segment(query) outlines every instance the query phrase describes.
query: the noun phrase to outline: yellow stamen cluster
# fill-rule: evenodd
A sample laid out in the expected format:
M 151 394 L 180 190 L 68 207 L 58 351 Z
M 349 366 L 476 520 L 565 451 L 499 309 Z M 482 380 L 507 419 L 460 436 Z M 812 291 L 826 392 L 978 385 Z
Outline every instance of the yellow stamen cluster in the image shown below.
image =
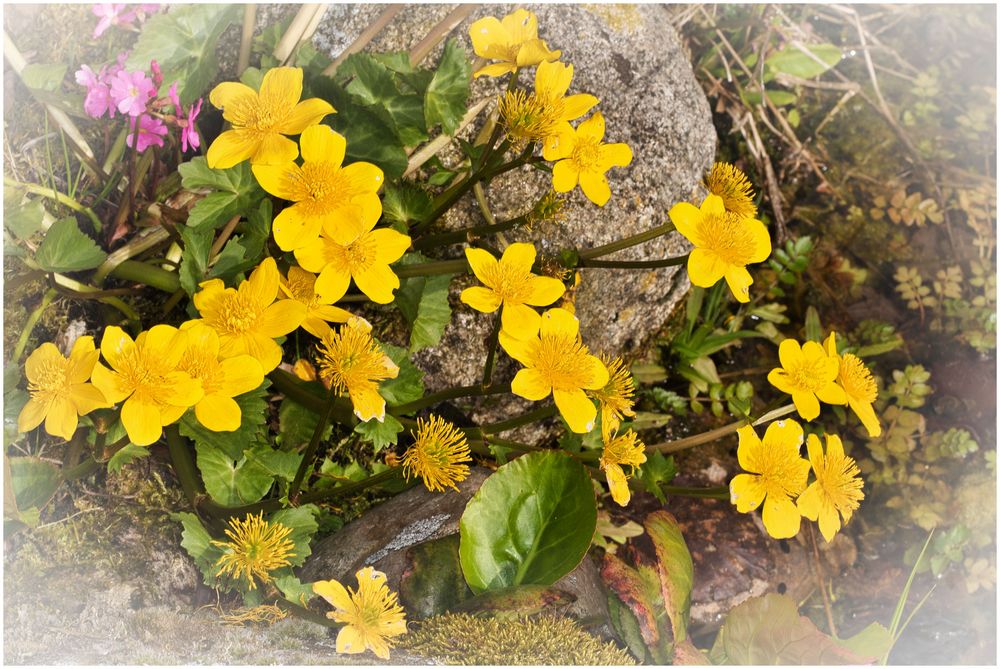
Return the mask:
M 389 638 L 406 633 L 405 612 L 398 602 L 398 596 L 387 587 L 385 574 L 367 566 L 357 572 L 358 590 L 349 590 L 336 580 L 318 581 L 313 584 L 313 590 L 329 602 L 336 610 L 326 613 L 327 617 L 343 625 L 336 639 L 336 651 L 340 653 L 357 654 L 370 649 L 379 658 L 388 660 L 393 641 Z
M 810 435 L 808 441 L 808 454 L 816 479 L 798 499 L 797 506 L 802 515 L 812 520 L 818 520 L 820 530 L 826 540 L 830 542 L 841 527 L 841 515 L 844 523 L 848 523 L 864 496 L 862 491 L 863 485 L 859 469 L 853 458 L 845 455 L 841 440 L 835 435 L 826 435 L 827 447 L 825 455 L 819 439 L 816 435 Z
M 375 418 L 380 421 L 385 417 L 385 401 L 378 393 L 378 382 L 398 376 L 398 368 L 385 354 L 370 333 L 371 325 L 362 319 L 353 317 L 337 331 L 330 330 L 323 338 L 318 347 L 320 355 L 318 359 L 319 375 L 338 394 L 346 393 L 350 396 L 357 416 L 365 421 Z
M 726 210 L 740 217 L 756 218 L 757 212 L 752 185 L 746 175 L 736 167 L 728 163 L 714 163 L 705 180 L 705 186 L 711 194 L 721 197 Z
M 407 449 L 402 461 L 403 471 L 408 481 L 414 476 L 419 476 L 428 490 L 442 492 L 448 487 L 458 490 L 457 483 L 468 477 L 469 467 L 466 463 L 471 461 L 469 446 L 463 433 L 450 423 L 438 416 L 432 416 L 428 422 L 418 418 L 418 428 L 414 434 L 414 443 Z
M 291 529 L 279 523 L 271 523 L 264 520 L 262 511 L 257 516 L 249 515 L 243 520 L 232 518 L 225 532 L 230 541 L 211 541 L 212 545 L 222 548 L 226 552 L 216 562 L 217 576 L 227 575 L 236 580 L 245 578 L 250 590 L 256 589 L 255 576 L 265 583 L 270 582 L 272 572 L 283 567 L 290 566 L 289 558 L 294 557 L 294 544 L 289 538 Z
M 634 382 L 621 357 L 612 357 L 602 353 L 601 358 L 609 373 L 609 379 L 606 385 L 600 389 L 590 393 L 600 403 L 602 424 L 602 435 L 606 439 L 618 429 L 624 416 L 634 417 L 635 413 L 632 408 L 634 403 Z
M 627 482 L 628 477 L 622 468 L 626 466 L 631 467 L 631 473 L 635 475 L 635 468 L 646 462 L 645 446 L 632 429 L 621 435 L 617 435 L 612 439 L 605 437 L 604 449 L 599 462 L 601 469 L 605 471 L 610 491 L 615 502 L 622 506 L 626 506 L 630 500 L 630 492 Z
M 554 135 L 562 122 L 563 110 L 564 105 L 561 98 L 551 99 L 534 94 L 529 94 L 521 90 L 507 91 L 498 103 L 500 120 L 515 150 L 520 150 L 526 143 L 541 141 L 550 136 Z

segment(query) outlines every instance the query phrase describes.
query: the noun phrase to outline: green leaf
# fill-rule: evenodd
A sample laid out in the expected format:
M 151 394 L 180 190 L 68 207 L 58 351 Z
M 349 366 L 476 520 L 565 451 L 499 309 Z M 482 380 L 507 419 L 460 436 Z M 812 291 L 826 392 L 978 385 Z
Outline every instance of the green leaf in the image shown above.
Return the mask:
M 56 492 L 63 479 L 60 469 L 51 463 L 42 460 L 32 455 L 22 457 L 4 457 L 10 472 L 9 484 L 16 502 L 16 510 L 23 513 L 32 508 L 42 509 L 49 502 Z
M 689 622 L 693 581 L 693 564 L 691 556 L 676 520 L 670 513 L 661 510 L 649 514 L 644 524 L 647 536 L 651 539 L 655 550 L 662 592 L 665 597 L 665 606 L 672 628 L 674 642 L 683 641 L 687 636 L 687 627 Z
M 23 82 L 29 89 L 53 92 L 59 91 L 68 68 L 66 64 L 57 64 L 27 64 L 21 72 L 21 78 Z
M 822 632 L 806 617 L 799 616 L 795 602 L 790 597 L 773 593 L 750 599 L 731 610 L 718 634 L 711 652 L 712 661 L 719 659 L 728 664 L 777 665 L 866 664 L 874 661 L 878 657 L 859 655 L 844 647 Z
M 383 216 L 388 223 L 402 225 L 407 227 L 424 219 L 431 211 L 431 197 L 419 187 L 408 182 L 404 182 L 397 184 L 387 184 L 382 196 Z
M 461 545 L 460 550 L 463 572 L 472 590 L 477 593 L 525 584 L 551 585 L 578 565 L 592 542 L 596 527 L 596 499 L 589 475 L 581 464 L 564 453 L 551 451 L 529 453 L 501 467 L 489 477 L 468 504 L 460 522 Z
M 459 551 L 459 535 L 453 534 L 441 538 L 421 543 L 409 548 L 406 554 L 406 564 L 400 580 L 399 593 L 400 602 L 412 619 L 420 620 L 447 612 L 473 595 L 465 581 L 461 567 Z
M 471 76 L 471 65 L 465 50 L 461 47 L 457 39 L 451 38 L 446 42 L 440 62 L 427 88 L 424 103 L 424 113 L 429 130 L 439 123 L 446 134 L 454 134 L 466 110 L 466 103 L 469 95 Z
M 302 606 L 307 606 L 309 601 L 315 596 L 311 583 L 302 583 L 292 572 L 277 575 L 285 569 L 273 573 L 274 583 L 281 591 L 285 598 Z
M 202 426 L 192 411 L 186 412 L 179 424 L 179 430 L 182 435 L 192 440 L 197 444 L 211 447 L 221 451 L 233 461 L 241 458 L 245 449 L 265 441 L 264 432 L 267 415 L 266 391 L 271 382 L 266 378 L 261 386 L 253 391 L 239 395 L 233 398 L 241 409 L 242 419 L 239 429 L 231 432 L 216 432 Z
M 666 457 L 658 451 L 647 454 L 647 461 L 640 467 L 640 479 L 646 491 L 654 495 L 662 504 L 666 504 L 666 498 L 660 486 L 668 484 L 672 481 L 677 472 L 673 456 Z
M 42 269 L 52 272 L 71 272 L 96 268 L 107 258 L 107 254 L 99 248 L 95 242 L 80 230 L 75 219 L 68 217 L 55 222 L 46 233 L 35 256 L 35 260 Z
M 765 94 L 771 103 L 779 107 L 794 103 L 797 99 L 797 95 L 789 91 L 779 90 L 767 90 Z M 748 91 L 743 94 L 745 99 L 748 104 L 754 105 L 761 104 L 762 98 L 759 91 Z
M 41 230 L 47 213 L 40 200 L 31 200 L 20 206 L 4 209 L 4 226 L 18 239 L 25 240 Z
M 204 582 L 208 587 L 215 587 L 219 584 L 219 580 L 216 576 L 217 570 L 216 563 L 223 554 L 223 549 L 211 544 L 211 537 L 197 516 L 192 513 L 183 512 L 171 514 L 171 518 L 182 523 L 183 528 L 181 545 L 194 560 L 196 565 L 203 574 Z
M 362 439 L 373 444 L 373 450 L 376 454 L 386 446 L 396 444 L 398 440 L 398 434 L 403 431 L 403 425 L 391 415 L 386 414 L 383 421 L 379 421 L 374 418 L 366 422 L 359 423 L 355 428 L 355 432 L 361 435 Z
M 612 621 L 628 643 L 630 649 L 637 657 L 644 658 L 648 656 L 652 664 L 664 665 L 670 663 L 673 649 L 672 638 L 661 622 L 667 617 L 661 590 L 661 584 L 655 568 L 647 565 L 631 567 L 615 554 L 605 553 L 601 570 L 601 577 L 609 591 L 609 609 L 613 612 Z
M 107 464 L 109 472 L 119 472 L 123 466 L 138 459 L 149 456 L 150 452 L 148 448 L 130 443 L 124 447 L 117 451 L 109 460 Z
M 821 343 L 823 338 L 822 333 L 822 326 L 818 312 L 815 307 L 810 305 L 806 310 L 804 327 L 806 340 Z
M 126 69 L 148 71 L 151 60 L 156 59 L 163 72 L 165 87 L 177 80 L 179 96 L 182 104 L 190 104 L 206 92 L 208 87 L 217 76 L 218 66 L 216 51 L 218 40 L 223 31 L 241 15 L 240 6 L 235 4 L 184 4 L 171 6 L 169 11 L 152 16 L 146 21 L 126 63 Z
M 804 79 L 812 79 L 822 74 L 840 62 L 842 54 L 840 48 L 832 44 L 810 45 L 809 51 L 819 59 L 818 61 L 808 54 L 791 44 L 766 59 L 765 65 L 771 72 L 785 74 Z
M 214 232 L 209 228 L 202 228 L 198 229 L 185 226 L 179 228 L 184 247 L 178 272 L 180 285 L 190 295 L 194 295 L 199 289 L 199 283 L 205 279 L 205 274 L 208 262 L 208 257 L 214 238 Z
M 280 440 L 281 445 L 284 450 L 293 450 L 309 443 L 320 417 L 313 411 L 296 402 L 287 396 L 282 402 L 279 409 L 279 418 Z M 328 439 L 332 430 L 332 425 L 327 424 L 320 439 Z
M 446 327 L 450 321 L 452 312 L 448 299 L 450 283 L 454 275 L 442 275 L 426 277 L 411 277 L 402 281 L 400 289 L 396 293 L 395 303 L 412 327 L 410 338 L 410 352 L 414 353 L 418 351 L 438 344 Z M 429 259 L 417 253 L 406 254 L 401 264 L 407 265 L 417 262 L 425 262 Z
M 303 458 L 303 454 L 271 449 L 266 447 L 247 449 L 244 453 L 248 463 L 253 463 L 273 478 L 280 478 L 288 482 L 292 481 Z
M 320 510 L 315 504 L 306 504 L 299 507 L 284 509 L 274 513 L 268 520 L 273 523 L 279 523 L 293 530 L 289 536 L 295 545 L 294 555 L 290 557 L 289 561 L 293 567 L 302 565 L 311 553 L 310 542 L 318 527 L 316 517 Z
M 255 459 L 244 456 L 234 459 L 221 449 L 202 443 L 196 443 L 196 462 L 203 479 L 206 491 L 213 500 L 223 506 L 237 506 L 254 503 L 262 499 L 270 489 L 275 478 Z
M 410 360 L 407 350 L 390 344 L 380 343 L 383 350 L 400 369 L 396 378 L 383 381 L 380 386 L 379 391 L 389 406 L 396 406 L 414 401 L 423 397 L 424 389 L 422 380 L 423 374 Z
M 248 219 L 240 223 L 236 229 L 237 235 L 227 242 L 209 273 L 209 278 L 219 278 L 228 283 L 232 282 L 238 275 L 247 271 L 259 264 L 266 254 L 266 244 L 271 234 L 272 214 L 272 204 L 270 199 L 263 199 L 257 209 L 249 213 Z
M 204 157 L 197 157 L 188 162 L 181 164 L 178 169 L 182 176 L 182 187 L 192 190 L 199 189 L 209 189 L 217 192 L 210 193 L 196 203 L 189 213 L 187 225 L 191 227 L 214 228 L 220 227 L 235 215 L 247 215 L 256 208 L 265 195 L 253 175 L 248 161 L 224 170 L 210 169 Z
M 894 642 L 891 632 L 878 622 L 873 622 L 857 634 L 846 639 L 837 640 L 840 645 L 859 656 L 881 658 L 892 648 Z

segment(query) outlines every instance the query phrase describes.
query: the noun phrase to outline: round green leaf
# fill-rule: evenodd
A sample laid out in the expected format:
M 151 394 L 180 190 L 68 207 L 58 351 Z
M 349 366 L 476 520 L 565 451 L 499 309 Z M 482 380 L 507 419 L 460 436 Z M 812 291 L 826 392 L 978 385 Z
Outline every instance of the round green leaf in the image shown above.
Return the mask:
M 590 478 L 582 465 L 561 451 L 529 453 L 501 467 L 489 477 L 468 504 L 460 522 L 460 559 L 466 580 L 475 593 L 527 584 L 551 585 L 581 563 L 596 530 L 596 501 Z

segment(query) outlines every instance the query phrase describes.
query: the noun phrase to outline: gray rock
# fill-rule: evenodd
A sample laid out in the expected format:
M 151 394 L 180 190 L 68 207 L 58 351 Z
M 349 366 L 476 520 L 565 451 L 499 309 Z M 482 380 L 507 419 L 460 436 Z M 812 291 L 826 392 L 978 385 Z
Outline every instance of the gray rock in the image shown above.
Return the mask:
M 667 220 L 667 212 L 674 203 L 688 199 L 714 156 L 716 138 L 708 104 L 662 6 L 653 5 L 525 5 L 538 16 L 539 32 L 552 49 L 562 49 L 562 60 L 575 66 L 571 91 L 597 94 L 607 125 L 606 142 L 626 142 L 635 152 L 631 166 L 609 171 L 613 197 L 602 209 L 591 203 L 577 189 L 569 195 L 565 221 L 507 235 L 508 241 L 534 241 L 543 255 L 565 248 L 590 248 L 643 231 Z M 653 270 L 584 269 L 575 302 L 584 340 L 592 350 L 631 356 L 661 328 L 690 284 L 682 267 Z M 426 373 L 425 384 L 429 391 L 480 381 L 492 319 L 458 302 L 457 294 L 475 280 L 465 276 L 452 284 L 453 317 L 439 346 L 417 353 L 416 362 Z M 489 204 L 498 221 L 523 214 L 551 185 L 547 174 L 525 170 L 509 173 L 493 181 L 488 191 Z M 312 44 L 334 58 L 386 7 L 382 5 L 347 6 L 330 6 Z M 375 51 L 409 49 L 449 11 L 450 5 L 410 5 L 401 11 L 367 49 Z M 655 259 L 685 253 L 687 242 L 675 234 L 615 254 L 613 259 Z M 482 218 L 470 195 L 448 214 L 442 227 L 457 228 L 481 224 Z M 472 416 L 484 422 L 522 411 L 526 404 L 513 401 L 479 403 Z M 479 9 L 453 32 L 472 54 L 467 27 L 481 16 L 504 16 L 518 6 L 489 4 Z M 498 81 L 483 76 L 474 82 L 471 101 L 497 97 Z M 495 379 L 510 379 L 517 366 L 502 356 Z M 484 120 L 480 119 L 465 131 L 466 139 L 475 135 Z M 460 245 L 441 253 L 441 257 L 460 257 Z M 533 83 L 533 71 L 522 78 L 522 83 Z

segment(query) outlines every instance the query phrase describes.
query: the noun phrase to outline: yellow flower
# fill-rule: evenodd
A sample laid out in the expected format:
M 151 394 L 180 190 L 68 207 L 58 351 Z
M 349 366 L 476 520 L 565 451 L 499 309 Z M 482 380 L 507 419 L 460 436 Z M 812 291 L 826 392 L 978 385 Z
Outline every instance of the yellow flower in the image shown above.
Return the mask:
M 378 218 L 369 216 L 361 221 L 361 227 L 356 237 L 347 240 L 334 238 L 325 228 L 319 236 L 294 251 L 296 259 L 304 269 L 319 274 L 314 289 L 328 304 L 338 300 L 346 293 L 352 279 L 360 290 L 375 303 L 384 304 L 392 303 L 394 290 L 399 287 L 400 281 L 389 265 L 399 259 L 410 246 L 410 237 L 389 228 L 373 230 Z
M 803 431 L 800 425 L 792 420 L 779 420 L 768 426 L 762 442 L 751 425 L 739 429 L 738 461 L 741 467 L 750 474 L 738 474 L 730 483 L 731 500 L 741 513 L 747 513 L 755 509 L 763 503 L 762 519 L 767 532 L 774 538 L 789 538 L 795 536 L 800 529 L 801 515 L 791 499 L 805 490 L 810 463 L 800 456 L 800 450 L 803 440 Z
M 319 345 L 320 357 L 318 361 L 320 377 L 338 394 L 348 393 L 352 401 L 355 413 L 359 419 L 366 422 L 374 417 L 380 422 L 384 421 L 385 411 L 385 401 L 378 391 L 379 381 L 397 377 L 399 369 L 382 350 L 370 334 L 371 325 L 362 318 L 353 317 L 336 332 L 331 329 L 322 339 Z
M 689 203 L 677 203 L 668 213 L 676 229 L 696 247 L 690 253 L 687 265 L 691 284 L 702 287 L 710 287 L 724 277 L 735 298 L 742 303 L 749 302 L 749 287 L 754 281 L 746 268 L 747 264 L 761 262 L 771 254 L 771 243 L 767 229 L 761 221 L 727 212 L 722 198 L 710 193 L 698 209 Z
M 187 333 L 166 325 L 157 325 L 147 331 L 140 333 L 134 342 L 120 327 L 112 326 L 106 328 L 101 341 L 101 353 L 114 371 L 108 369 L 98 362 L 93 369 L 92 383 L 101 390 L 109 402 L 116 403 L 125 400 L 121 410 L 121 421 L 132 443 L 141 446 L 152 444 L 160 438 L 163 427 L 177 421 L 187 409 L 203 398 L 201 382 L 177 368 L 187 343 Z
M 258 360 L 246 354 L 220 359 L 220 339 L 215 330 L 197 321 L 189 321 L 181 325 L 181 330 L 187 333 L 187 344 L 177 368 L 201 382 L 204 395 L 194 406 L 195 416 L 202 425 L 212 431 L 234 431 L 240 427 L 242 420 L 241 410 L 234 397 L 258 388 L 263 381 L 264 371 Z
M 389 649 L 395 644 L 389 638 L 406 633 L 405 611 L 398 603 L 397 594 L 389 590 L 384 573 L 375 570 L 369 565 L 356 572 L 358 587 L 357 591 L 347 589 L 336 580 L 313 582 L 313 591 L 333 606 L 335 610 L 327 613 L 327 617 L 344 624 L 336 639 L 336 651 L 340 653 L 357 654 L 369 649 L 382 659 L 389 659 Z
M 839 361 L 839 370 L 837 380 L 838 385 L 844 390 L 849 406 L 859 418 L 866 429 L 870 437 L 875 438 L 881 436 L 882 430 L 879 421 L 872 406 L 877 397 L 877 386 L 870 371 L 858 357 L 848 352 L 842 356 L 837 355 L 835 332 L 831 332 L 826 342 L 827 353 Z
M 315 292 L 316 275 L 295 266 L 291 266 L 288 271 L 287 279 L 282 278 L 281 283 L 282 293 L 306 306 L 306 315 L 301 324 L 301 328 L 321 339 L 330 329 L 328 322 L 344 323 L 353 315 L 341 308 L 332 306 L 332 300 L 327 300 Z
M 797 341 L 789 338 L 782 341 L 779 346 L 779 360 L 782 366 L 774 369 L 768 374 L 768 381 L 781 391 L 790 394 L 800 416 L 807 421 L 815 419 L 820 413 L 820 401 L 830 404 L 846 404 L 848 400 L 843 388 L 836 383 L 840 366 L 836 357 L 831 356 L 816 342 L 807 341 L 801 347 Z
M 194 303 L 202 317 L 200 321 L 214 329 L 219 336 L 221 355 L 226 358 L 246 354 L 258 359 L 266 375 L 281 363 L 282 348 L 273 340 L 296 329 L 306 316 L 306 306 L 295 300 L 282 300 L 275 302 L 279 289 L 280 276 L 274 258 L 265 259 L 237 289 L 227 288 L 219 278 L 200 283 L 201 290 L 193 296 Z
M 474 77 L 484 76 L 498 77 L 520 68 L 539 64 L 544 61 L 554 61 L 560 57 L 561 51 L 550 51 L 544 41 L 537 37 L 537 19 L 532 13 L 523 9 L 519 9 L 500 20 L 493 17 L 482 18 L 471 25 L 469 31 L 474 51 L 481 58 L 500 61 L 486 66 L 475 72 Z
M 303 130 L 300 140 L 303 163 L 299 166 L 291 159 L 281 164 L 253 165 L 253 172 L 262 188 L 273 195 L 296 203 L 280 212 L 273 222 L 273 232 L 276 243 L 283 251 L 291 251 L 313 241 L 322 228 L 331 236 L 346 245 L 361 233 L 359 226 L 361 220 L 378 220 L 382 212 L 382 205 L 377 192 L 384 182 L 383 170 L 370 163 L 357 162 L 342 167 L 346 148 L 346 139 L 326 125 L 315 125 Z
M 724 207 L 727 211 L 746 218 L 755 219 L 757 215 L 752 186 L 749 180 L 743 172 L 731 164 L 716 162 L 712 167 L 705 181 L 705 185 L 710 193 L 722 198 Z
M 467 477 L 470 468 L 464 463 L 471 462 L 470 451 L 465 435 L 453 425 L 440 417 L 432 415 L 429 421 L 418 418 L 418 426 L 414 438 L 414 442 L 405 452 L 402 464 L 407 481 L 414 476 L 419 476 L 428 490 L 443 492 L 447 486 L 458 490 L 457 484 Z
M 461 301 L 481 312 L 492 313 L 502 306 L 501 319 L 502 329 L 513 337 L 524 338 L 537 334 L 542 319 L 537 312 L 527 305 L 546 306 L 551 304 L 565 292 L 565 286 L 557 279 L 532 274 L 531 269 L 536 257 L 535 245 L 528 243 L 513 243 L 508 246 L 498 262 L 489 252 L 481 249 L 469 248 L 465 250 L 467 259 L 475 275 L 486 287 L 471 287 L 463 290 L 460 296 Z
M 262 511 L 257 516 L 249 515 L 243 521 L 232 517 L 225 532 L 230 541 L 211 540 L 212 544 L 226 551 L 216 562 L 217 576 L 226 574 L 236 580 L 245 577 L 250 591 L 256 588 L 254 576 L 259 577 L 263 583 L 271 582 L 270 572 L 291 565 L 289 558 L 294 557 L 294 542 L 290 539 L 291 529 L 280 523 L 272 523 L 264 520 Z
M 609 379 L 605 387 L 589 393 L 598 400 L 601 412 L 602 434 L 603 439 L 607 441 L 612 433 L 616 433 L 624 416 L 634 417 L 635 413 L 632 408 L 634 403 L 634 380 L 620 357 L 612 357 L 602 354 L 601 360 L 609 372 Z
M 589 353 L 579 336 L 579 321 L 571 313 L 559 308 L 547 310 L 542 316 L 539 334 L 523 339 L 517 339 L 501 330 L 499 337 L 500 343 L 510 356 L 525 366 L 513 379 L 511 389 L 514 394 L 533 401 L 543 400 L 551 393 L 560 412 L 573 432 L 586 433 L 593 429 L 597 411 L 593 402 L 584 391 L 602 389 L 609 380 L 608 371 L 600 360 Z
M 845 455 L 842 442 L 837 435 L 826 435 L 827 446 L 825 457 L 819 437 L 809 434 L 807 445 L 809 458 L 816 480 L 798 497 L 797 506 L 802 516 L 814 521 L 818 520 L 820 530 L 827 542 L 831 542 L 841 527 L 840 515 L 846 525 L 864 497 L 862 490 L 863 484 L 858 467 L 853 458 Z
M 33 351 L 24 364 L 30 398 L 21 411 L 18 418 L 18 431 L 23 433 L 33 429 L 45 421 L 45 429 L 48 434 L 70 440 L 77 429 L 79 417 L 97 409 L 111 406 L 99 388 L 88 382 L 100 354 L 95 348 L 92 336 L 82 336 L 76 340 L 68 358 L 64 357 L 54 344 L 46 342 Z
M 507 92 L 497 105 L 500 117 L 508 134 L 519 146 L 526 142 L 544 141 L 543 154 L 547 160 L 552 160 L 546 147 L 555 146 L 561 133 L 573 132 L 568 122 L 584 115 L 600 101 L 595 96 L 588 94 L 566 95 L 573 76 L 573 66 L 557 62 L 543 62 L 537 67 L 534 93 L 529 95 L 520 90 Z
M 605 436 L 603 453 L 599 461 L 601 469 L 605 471 L 612 498 L 621 506 L 626 506 L 630 500 L 630 492 L 623 466 L 631 466 L 633 475 L 637 467 L 646 461 L 645 446 L 634 431 L 630 429 L 622 435 L 616 435 L 612 440 Z
M 223 111 L 223 117 L 234 127 L 220 134 L 209 148 L 206 157 L 209 168 L 226 169 L 248 159 L 254 164 L 275 164 L 293 161 L 298 155 L 298 148 L 295 142 L 283 136 L 300 134 L 308 127 L 317 124 L 327 115 L 336 111 L 329 103 L 316 97 L 301 101 L 303 73 L 301 68 L 274 67 L 264 75 L 259 93 L 239 82 L 223 82 L 212 90 L 209 97 L 211 103 Z
M 586 197 L 601 207 L 610 199 L 611 193 L 605 174 L 612 166 L 624 167 L 631 163 L 633 155 L 631 149 L 624 143 L 606 144 L 602 143 L 605 132 L 604 116 L 596 111 L 591 117 L 581 123 L 575 130 L 567 124 L 555 138 L 546 141 L 544 156 L 546 160 L 556 161 L 552 168 L 553 188 L 556 192 L 568 192 L 574 189 L 578 183 Z

